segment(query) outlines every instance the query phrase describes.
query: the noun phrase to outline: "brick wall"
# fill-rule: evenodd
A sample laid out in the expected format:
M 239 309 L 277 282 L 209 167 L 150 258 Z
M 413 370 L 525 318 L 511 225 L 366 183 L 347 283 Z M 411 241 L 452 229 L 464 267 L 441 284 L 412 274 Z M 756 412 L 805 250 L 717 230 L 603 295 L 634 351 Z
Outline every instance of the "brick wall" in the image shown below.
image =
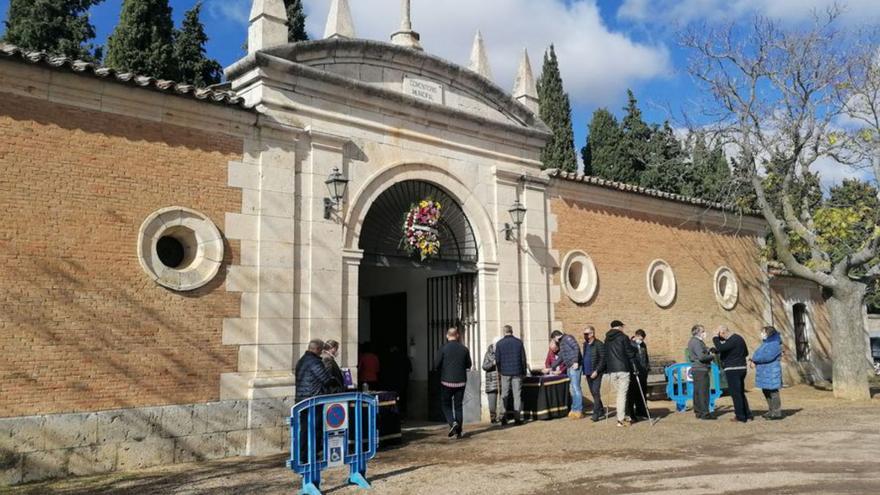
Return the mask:
M 240 159 L 243 145 L 240 138 L 86 110 L 0 93 L 0 204 L 3 216 L 0 232 L 0 417 L 200 402 L 219 399 L 219 374 L 235 370 L 236 349 L 221 345 L 222 318 L 239 315 L 239 296 L 224 291 L 225 269 L 237 257 L 238 245 L 227 243 L 224 267 L 209 285 L 192 293 L 174 293 L 153 283 L 140 268 L 136 253 L 138 230 L 146 215 L 165 206 L 186 206 L 203 212 L 223 231 L 224 214 L 241 210 L 241 191 L 227 187 L 227 161 Z
M 829 314 L 819 287 L 812 282 L 785 276 L 773 277 L 771 288 L 773 325 L 781 333 L 784 351 L 783 368 L 785 383 L 816 382 L 830 380 L 832 375 L 832 359 L 831 328 Z M 793 317 L 793 306 L 798 303 L 806 305 L 806 318 L 808 326 L 807 339 L 810 354 L 808 359 L 798 362 Z
M 747 235 L 727 235 L 700 228 L 685 221 L 580 203 L 558 197 L 552 199 L 552 210 L 558 220 L 558 231 L 552 236 L 552 248 L 559 251 L 561 261 L 570 250 L 581 249 L 590 255 L 598 271 L 599 289 L 590 303 L 577 305 L 564 292 L 556 306 L 556 319 L 563 323 L 565 331 L 576 334 L 580 340 L 583 326 L 593 323 L 602 339 L 612 319 L 624 321 L 630 336 L 638 327 L 647 330 L 649 351 L 655 361 L 664 359 L 682 361 L 692 325 L 702 323 L 712 334 L 718 325 L 725 324 L 748 338 L 750 346 L 756 345 L 766 306 L 765 293 L 762 287 L 761 263 L 756 239 Z M 657 258 L 665 260 L 673 269 L 677 283 L 677 297 L 671 306 L 664 308 L 657 306 L 647 293 L 646 274 L 650 263 Z M 716 300 L 714 292 L 714 273 L 721 266 L 729 266 L 736 273 L 739 284 L 739 302 L 732 311 L 723 310 Z M 557 271 L 555 282 L 561 284 L 561 271 Z

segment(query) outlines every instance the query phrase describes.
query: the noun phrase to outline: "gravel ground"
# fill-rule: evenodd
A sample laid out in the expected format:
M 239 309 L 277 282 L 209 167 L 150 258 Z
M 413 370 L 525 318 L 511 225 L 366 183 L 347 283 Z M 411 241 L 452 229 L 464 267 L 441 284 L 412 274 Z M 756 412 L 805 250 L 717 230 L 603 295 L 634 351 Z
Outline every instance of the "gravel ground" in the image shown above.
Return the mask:
M 671 402 L 652 402 L 651 411 L 660 418 L 652 427 L 647 421 L 622 430 L 612 420 L 599 423 L 563 419 L 504 428 L 473 425 L 461 441 L 449 440 L 444 429 L 431 428 L 408 431 L 405 445 L 381 452 L 369 465 L 368 476 L 377 494 L 531 494 L 536 493 L 649 494 L 880 494 L 880 398 L 860 403 L 834 401 L 829 393 L 801 386 L 783 390 L 783 404 L 788 417 L 782 421 L 756 420 L 747 424 L 731 423 L 732 409 L 729 399 L 721 398 L 719 421 L 696 421 L 691 413 L 675 414 Z M 59 494 L 219 494 L 293 494 L 300 486 L 299 479 L 283 467 L 284 456 L 242 458 L 25 486 L 7 490 L 14 495 Z M 353 494 L 359 491 L 345 485 L 345 470 L 325 471 L 324 493 Z M 759 390 L 749 394 L 749 401 L 758 415 L 767 409 Z

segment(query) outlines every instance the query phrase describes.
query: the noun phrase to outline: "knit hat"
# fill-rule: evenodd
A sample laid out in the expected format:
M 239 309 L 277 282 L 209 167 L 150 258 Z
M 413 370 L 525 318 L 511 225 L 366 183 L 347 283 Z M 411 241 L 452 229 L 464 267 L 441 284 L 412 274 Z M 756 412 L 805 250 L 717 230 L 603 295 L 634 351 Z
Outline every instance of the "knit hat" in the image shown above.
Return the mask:
M 624 326 L 624 323 L 618 320 L 614 320 L 613 322 L 612 320 L 610 327 L 613 328 L 619 328 Z

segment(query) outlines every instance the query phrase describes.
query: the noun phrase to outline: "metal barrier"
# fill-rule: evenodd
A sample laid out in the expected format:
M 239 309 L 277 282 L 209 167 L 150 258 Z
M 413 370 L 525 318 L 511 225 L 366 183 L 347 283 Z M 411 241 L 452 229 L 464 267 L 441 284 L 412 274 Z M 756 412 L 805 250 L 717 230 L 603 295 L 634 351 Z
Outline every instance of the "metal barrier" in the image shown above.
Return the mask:
M 315 397 L 299 402 L 291 408 L 291 415 L 288 421 L 291 428 L 291 458 L 286 462 L 287 467 L 303 477 L 303 486 L 299 493 L 309 495 L 320 495 L 321 471 L 330 467 L 350 466 L 349 482 L 367 490 L 371 487 L 366 478 L 367 461 L 375 456 L 378 442 L 377 423 L 378 398 L 370 394 L 353 392 Z M 318 459 L 318 425 L 319 413 L 321 422 L 322 456 Z M 304 456 L 300 447 L 302 438 L 307 442 Z M 363 419 L 367 419 L 367 425 L 364 429 Z M 364 450 L 365 440 L 368 446 Z
M 692 366 L 691 363 L 679 363 L 668 366 L 665 371 L 667 378 L 666 392 L 669 399 L 675 402 L 677 411 L 682 412 L 686 410 L 688 401 L 693 399 L 693 379 L 691 370 Z M 720 369 L 714 361 L 711 365 L 710 380 L 709 411 L 714 413 L 716 400 L 722 395 L 722 391 L 720 387 Z

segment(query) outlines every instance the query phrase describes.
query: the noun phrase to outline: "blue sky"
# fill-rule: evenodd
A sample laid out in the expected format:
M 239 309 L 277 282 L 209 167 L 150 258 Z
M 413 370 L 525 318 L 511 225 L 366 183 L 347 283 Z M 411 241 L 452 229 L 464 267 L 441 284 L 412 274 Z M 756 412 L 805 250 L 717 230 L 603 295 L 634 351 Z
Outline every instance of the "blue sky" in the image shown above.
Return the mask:
M 639 99 L 647 120 L 658 123 L 691 107 L 696 95 L 694 86 L 685 72 L 687 56 L 675 44 L 676 33 L 690 22 L 707 23 L 739 22 L 758 14 L 770 16 L 787 23 L 797 23 L 809 18 L 811 9 L 823 9 L 835 0 L 413 0 L 414 28 L 420 32 L 427 51 L 466 66 L 475 30 L 480 29 L 486 41 L 495 81 L 504 88 L 511 88 L 522 47 L 529 50 L 535 72 L 540 71 L 542 51 L 552 42 L 556 46 L 567 90 L 571 95 L 577 148 L 583 145 L 590 114 L 598 107 L 607 107 L 619 115 L 624 104 L 627 88 L 632 88 Z M 203 0 L 203 19 L 210 37 L 208 53 L 226 67 L 242 55 L 242 48 L 251 0 Z M 399 0 L 350 0 L 358 37 L 386 40 L 399 24 Z M 843 22 L 855 24 L 880 23 L 880 0 L 842 0 L 847 10 Z M 122 0 L 106 0 L 90 12 L 97 29 L 97 42 L 103 44 L 117 22 Z M 305 0 L 308 31 L 312 37 L 321 37 L 330 0 Z M 176 23 L 197 0 L 170 0 Z M 0 0 L 0 19 L 5 20 L 10 0 Z

